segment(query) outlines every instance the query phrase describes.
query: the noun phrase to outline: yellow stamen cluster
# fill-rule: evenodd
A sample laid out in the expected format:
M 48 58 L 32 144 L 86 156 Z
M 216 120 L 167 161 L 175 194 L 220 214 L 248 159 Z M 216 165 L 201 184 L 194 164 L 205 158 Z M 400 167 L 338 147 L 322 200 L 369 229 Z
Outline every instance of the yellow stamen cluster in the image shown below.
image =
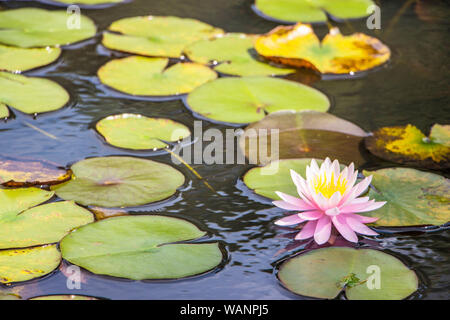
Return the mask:
M 326 198 L 330 198 L 335 192 L 339 191 L 342 196 L 347 189 L 346 184 L 347 186 L 347 180 L 341 176 L 337 179 L 334 178 L 334 172 L 328 180 L 325 171 L 322 175 L 318 175 L 315 179 L 313 184 L 315 193 L 320 193 Z

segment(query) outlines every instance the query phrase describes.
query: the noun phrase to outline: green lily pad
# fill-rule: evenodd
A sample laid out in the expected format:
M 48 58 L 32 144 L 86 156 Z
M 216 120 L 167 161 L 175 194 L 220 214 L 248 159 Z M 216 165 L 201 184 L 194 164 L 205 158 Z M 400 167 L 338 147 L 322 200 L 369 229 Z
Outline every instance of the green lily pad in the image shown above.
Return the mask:
M 22 249 L 0 250 L 0 283 L 8 284 L 8 283 L 25 281 L 44 276 L 56 269 L 60 263 L 61 259 L 61 255 L 56 246 L 57 245 L 48 245 L 44 246 Z
M 373 171 L 364 171 L 364 175 L 373 175 L 372 184 L 376 190 L 370 189 L 368 196 L 376 201 L 388 201 L 383 207 L 375 211 L 367 212 L 366 215 L 380 218 L 374 224 L 378 226 L 396 227 L 409 226 L 436 225 L 441 225 L 450 221 L 450 180 L 436 174 L 421 171 L 409 168 L 389 168 Z
M 6 105 L 2 103 L 0 103 L 0 118 L 5 118 L 9 117 L 9 111 Z
M 0 248 L 20 248 L 57 242 L 73 229 L 80 226 L 94 221 L 93 215 L 87 210 L 76 205 L 72 202 L 67 201 L 65 202 L 55 202 L 35 207 L 22 212 L 0 212 L 0 228 L 2 232 L 0 235 Z
M 287 75 L 295 72 L 295 69 L 291 69 L 275 67 L 269 64 L 258 61 L 250 54 L 249 50 L 253 49 L 253 43 L 257 36 L 244 34 L 231 33 L 223 35 L 220 35 L 214 38 L 197 41 L 185 48 L 184 52 L 191 61 L 204 64 L 216 64 L 213 69 L 223 74 L 242 76 L 266 76 Z
M 103 207 L 125 207 L 142 205 L 162 200 L 172 196 L 185 181 L 184 175 L 169 165 L 149 160 L 130 157 L 98 157 L 79 161 L 71 167 L 74 176 L 72 180 L 52 187 L 58 196 L 65 200 L 72 200 L 83 205 L 93 205 Z
M 142 96 L 154 96 L 158 97 L 182 95 L 190 92 L 197 87 L 217 77 L 216 72 L 203 65 L 195 63 L 178 63 L 167 68 L 169 59 L 165 58 L 151 58 L 134 56 L 124 58 L 111 60 L 101 67 L 98 71 L 98 77 L 102 83 L 114 89 L 131 95 Z
M 244 124 L 258 121 L 264 118 L 266 114 L 281 110 L 308 110 L 327 111 L 330 105 L 330 103 L 326 95 L 315 89 L 295 82 L 276 78 L 264 77 L 251 77 L 233 78 L 220 78 L 210 82 L 198 88 L 189 94 L 187 98 L 187 104 L 189 108 L 196 113 L 211 120 L 239 124 Z
M 36 8 L 21 8 L 15 9 L 0 11 L 0 43 L 24 48 L 35 47 L 58 46 L 66 45 L 84 40 L 93 37 L 96 33 L 96 27 L 91 19 L 83 15 L 79 15 L 79 29 L 75 24 L 73 29 L 67 27 L 72 21 L 67 19 L 73 18 L 75 23 L 77 17 L 71 16 L 64 10 L 47 10 Z
M 151 118 L 136 114 L 122 114 L 107 117 L 101 120 L 96 124 L 96 129 L 105 139 L 110 144 L 117 147 L 136 150 L 157 149 L 161 149 L 168 146 L 167 142 L 176 142 L 190 136 L 190 130 L 185 126 L 172 120 L 163 118 Z
M 103 36 L 102 43 L 107 48 L 130 53 L 149 56 L 179 58 L 186 46 L 196 41 L 209 38 L 223 33 L 223 30 L 214 27 L 210 25 L 194 19 L 181 18 L 169 16 L 168 17 L 152 16 L 140 16 L 138 17 L 131 17 L 118 20 L 112 23 L 108 30 L 117 33 L 105 32 Z
M 256 0 L 254 8 L 265 16 L 271 19 L 286 23 L 305 22 L 315 23 L 327 21 L 327 12 L 335 21 L 340 21 L 344 19 L 348 19 L 363 18 L 371 14 L 370 7 L 375 3 L 370 0 L 316 0 Z
M 368 150 L 375 155 L 381 158 L 394 162 L 433 169 L 443 169 L 450 168 L 450 125 L 443 125 L 435 124 L 432 128 L 428 138 L 417 128 L 411 125 L 404 126 L 384 127 L 377 130 L 370 136 L 365 139 L 365 143 Z
M 77 295 L 48 295 L 46 296 L 42 296 L 34 297 L 27 300 L 100 300 L 97 298 L 89 296 Z
M 22 72 L 47 65 L 58 59 L 61 53 L 61 49 L 48 47 L 46 48 L 23 48 L 0 45 L 0 70 L 3 70 L 13 72 Z
M 48 0 L 43 0 L 43 2 L 50 2 L 58 4 L 60 3 L 63 4 L 75 4 L 80 5 L 84 8 L 90 8 L 90 6 L 97 6 L 95 7 L 106 5 L 112 5 L 114 4 L 127 2 L 127 0 L 52 0 L 46 1 Z
M 355 124 L 328 113 L 312 111 L 293 112 L 289 111 L 271 113 L 260 121 L 249 125 L 239 139 L 240 149 L 252 163 L 266 164 L 274 158 L 284 159 L 299 158 L 327 158 L 338 159 L 341 163 L 348 164 L 354 162 L 357 166 L 365 162 L 360 150 L 360 145 L 367 133 Z M 274 145 L 274 149 L 278 148 L 278 158 L 269 152 L 272 148 L 272 129 L 277 135 L 278 147 Z M 265 137 L 267 141 L 260 150 L 260 139 Z M 267 152 L 263 149 L 267 147 Z
M 53 111 L 64 107 L 69 101 L 69 95 L 65 89 L 55 82 L 47 79 L 35 77 L 28 77 L 18 74 L 13 74 L 6 72 L 0 72 L 0 88 L 3 88 L 0 92 L 0 105 L 6 105 L 27 114 L 39 113 Z
M 152 279 L 177 279 L 197 275 L 213 269 L 221 263 L 223 256 L 217 242 L 211 243 L 178 243 L 200 238 L 206 234 L 191 223 L 177 218 L 161 216 L 123 216 L 106 219 L 80 228 L 63 239 L 60 246 L 63 257 L 70 262 L 94 273 L 137 280 Z
M 54 192 L 48 191 L 41 189 L 32 187 L 30 188 L 4 189 L 0 189 L 0 217 L 9 214 L 14 213 L 21 212 L 35 206 L 47 201 L 54 196 Z
M 297 256 L 288 260 L 281 265 L 278 275 L 279 279 L 288 290 L 300 295 L 325 299 L 333 299 L 344 289 L 347 298 L 351 300 L 398 300 L 406 298 L 415 292 L 418 288 L 418 279 L 415 273 L 409 269 L 398 259 L 390 255 L 377 250 L 367 249 L 356 249 L 344 247 L 331 247 L 311 251 Z M 380 282 L 378 287 L 375 278 L 379 275 Z

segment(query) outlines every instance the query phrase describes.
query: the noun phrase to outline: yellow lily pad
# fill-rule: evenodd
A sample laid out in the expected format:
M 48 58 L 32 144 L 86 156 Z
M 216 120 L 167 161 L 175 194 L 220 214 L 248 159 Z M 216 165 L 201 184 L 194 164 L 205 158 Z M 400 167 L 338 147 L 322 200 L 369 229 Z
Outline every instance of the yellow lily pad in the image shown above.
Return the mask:
M 217 78 L 217 73 L 206 66 L 195 63 L 180 63 L 167 67 L 170 59 L 164 58 L 152 58 L 136 56 L 131 56 L 125 58 L 112 60 L 103 65 L 98 71 L 98 76 L 101 82 L 114 89 L 127 94 L 138 96 L 146 96 L 161 97 L 176 96 L 188 93 L 205 83 L 209 81 Z
M 0 118 L 5 118 L 9 117 L 9 110 L 5 104 L 1 103 L 0 104 Z
M 56 246 L 57 245 L 47 245 L 45 246 L 21 249 L 1 250 L 0 253 L 0 283 L 8 284 L 8 283 L 25 281 L 44 276 L 56 269 L 60 263 L 61 259 L 61 255 Z
M 379 40 L 361 33 L 357 33 L 347 36 L 342 35 L 337 27 L 332 28 L 321 42 L 315 34 L 311 26 L 307 24 L 298 23 L 293 26 L 280 26 L 274 29 L 270 32 L 257 38 L 255 42 L 255 50 L 262 56 L 269 60 L 290 66 L 312 68 L 323 74 L 349 74 L 368 70 L 381 65 L 388 61 L 390 57 L 390 49 Z
M 0 70 L 3 70 L 13 72 L 22 72 L 47 65 L 58 59 L 61 53 L 61 49 L 49 47 L 45 48 L 22 48 L 10 46 L 5 46 L 0 44 Z
M 435 124 L 432 128 L 429 137 L 426 137 L 419 129 L 410 124 L 406 126 L 383 127 L 374 132 L 373 135 L 366 138 L 365 143 L 368 150 L 379 157 L 393 162 L 434 169 L 445 169 L 450 167 L 450 125 L 443 125 Z

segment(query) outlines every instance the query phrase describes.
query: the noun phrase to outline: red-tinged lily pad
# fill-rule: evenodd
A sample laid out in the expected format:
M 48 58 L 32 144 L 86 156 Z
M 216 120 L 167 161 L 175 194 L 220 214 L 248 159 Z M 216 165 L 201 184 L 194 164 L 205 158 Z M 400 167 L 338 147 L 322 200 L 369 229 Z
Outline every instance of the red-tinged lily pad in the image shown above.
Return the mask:
M 357 33 L 347 36 L 342 35 L 337 27 L 332 28 L 322 41 L 316 36 L 311 26 L 306 24 L 299 23 L 294 26 L 280 26 L 268 33 L 257 38 L 255 42 L 255 50 L 262 56 L 269 60 L 289 66 L 312 68 L 323 74 L 351 74 L 372 69 L 383 64 L 389 60 L 390 56 L 390 49 L 379 40 L 361 33 Z
M 239 142 L 240 148 L 251 163 L 266 164 L 273 159 L 316 158 L 323 159 L 327 157 L 338 159 L 341 163 L 348 164 L 352 162 L 359 166 L 365 161 L 360 151 L 360 145 L 367 133 L 355 124 L 328 113 L 313 111 L 304 111 L 298 112 L 284 111 L 270 114 L 260 121 L 249 125 L 241 136 Z M 278 147 L 279 155 L 272 154 L 271 149 L 276 151 Z M 279 135 L 272 140 L 272 134 Z M 272 142 L 279 146 L 272 146 Z
M 415 292 L 418 288 L 418 279 L 416 274 L 395 257 L 380 251 L 371 249 L 356 249 L 344 247 L 331 247 L 310 251 L 287 260 L 280 266 L 278 277 L 285 288 L 299 295 L 324 299 L 332 299 L 337 297 L 340 292 L 345 291 L 346 297 L 350 300 L 398 300 L 406 298 Z
M 385 127 L 379 129 L 370 136 L 365 139 L 366 146 L 369 151 L 379 157 L 393 162 L 433 169 L 443 169 L 450 168 L 450 125 L 443 125 L 435 124 L 432 128 L 429 137 L 426 137 L 419 129 L 412 125 L 403 126 Z

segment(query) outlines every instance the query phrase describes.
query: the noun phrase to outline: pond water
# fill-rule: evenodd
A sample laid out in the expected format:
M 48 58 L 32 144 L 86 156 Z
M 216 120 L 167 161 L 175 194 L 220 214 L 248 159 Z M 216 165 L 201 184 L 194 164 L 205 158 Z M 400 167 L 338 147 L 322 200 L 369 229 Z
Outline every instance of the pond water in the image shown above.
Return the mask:
M 133 155 L 171 164 L 170 155 L 121 150 L 106 145 L 93 130 L 93 123 L 109 115 L 126 112 L 173 119 L 192 127 L 196 119 L 180 100 L 157 102 L 132 99 L 117 95 L 100 84 L 96 74 L 98 68 L 113 57 L 123 56 L 105 49 L 100 45 L 101 33 L 111 22 L 120 18 L 149 14 L 196 18 L 230 32 L 265 33 L 278 24 L 259 18 L 251 9 L 252 0 L 135 0 L 128 3 L 97 10 L 82 9 L 82 13 L 92 18 L 98 26 L 99 32 L 94 39 L 66 48 L 57 63 L 25 74 L 44 76 L 60 83 L 70 92 L 72 100 L 70 106 L 56 112 L 32 117 L 15 112 L 15 118 L 0 124 L 0 153 L 20 157 L 49 160 L 65 166 L 88 157 L 116 155 Z M 252 166 L 242 165 L 194 165 L 196 169 L 216 191 L 211 191 L 184 166 L 178 167 L 188 179 L 185 189 L 170 201 L 156 205 L 140 207 L 135 214 L 154 213 L 183 217 L 210 232 L 211 238 L 222 242 L 228 253 L 228 259 L 218 271 L 181 281 L 132 281 L 99 276 L 85 272 L 86 278 L 80 290 L 68 290 L 64 276 L 59 270 L 44 278 L 19 285 L 22 297 L 50 294 L 81 294 L 114 299 L 304 299 L 290 293 L 279 285 L 273 271 L 275 263 L 286 255 L 275 256 L 276 252 L 289 244 L 290 240 L 276 237 L 284 232 L 274 226 L 273 222 L 284 214 L 269 204 L 255 201 L 240 187 L 239 178 Z M 450 9 L 447 1 L 379 1 L 381 8 L 381 30 L 367 30 L 364 19 L 338 24 L 344 34 L 360 31 L 378 38 L 392 48 L 392 61 L 380 69 L 361 78 L 344 80 L 323 80 L 312 84 L 328 95 L 334 101 L 329 113 L 351 121 L 369 132 L 382 126 L 413 124 L 427 133 L 434 123 L 448 123 L 450 113 L 448 94 L 449 55 L 448 36 Z M 449 250 L 450 234 L 447 230 L 431 233 L 412 233 L 383 234 L 377 238 L 378 245 L 404 261 L 420 275 L 421 289 L 412 298 L 435 299 L 447 299 L 450 288 L 450 257 Z M 7 1 L 0 4 L 6 8 L 26 7 L 57 8 L 35 2 Z M 366 154 L 368 168 L 377 168 L 390 165 Z M 203 127 L 225 130 L 226 126 L 203 121 Z M 56 137 L 54 139 L 31 128 L 30 124 Z M 316 26 L 319 35 L 326 34 L 327 26 Z

